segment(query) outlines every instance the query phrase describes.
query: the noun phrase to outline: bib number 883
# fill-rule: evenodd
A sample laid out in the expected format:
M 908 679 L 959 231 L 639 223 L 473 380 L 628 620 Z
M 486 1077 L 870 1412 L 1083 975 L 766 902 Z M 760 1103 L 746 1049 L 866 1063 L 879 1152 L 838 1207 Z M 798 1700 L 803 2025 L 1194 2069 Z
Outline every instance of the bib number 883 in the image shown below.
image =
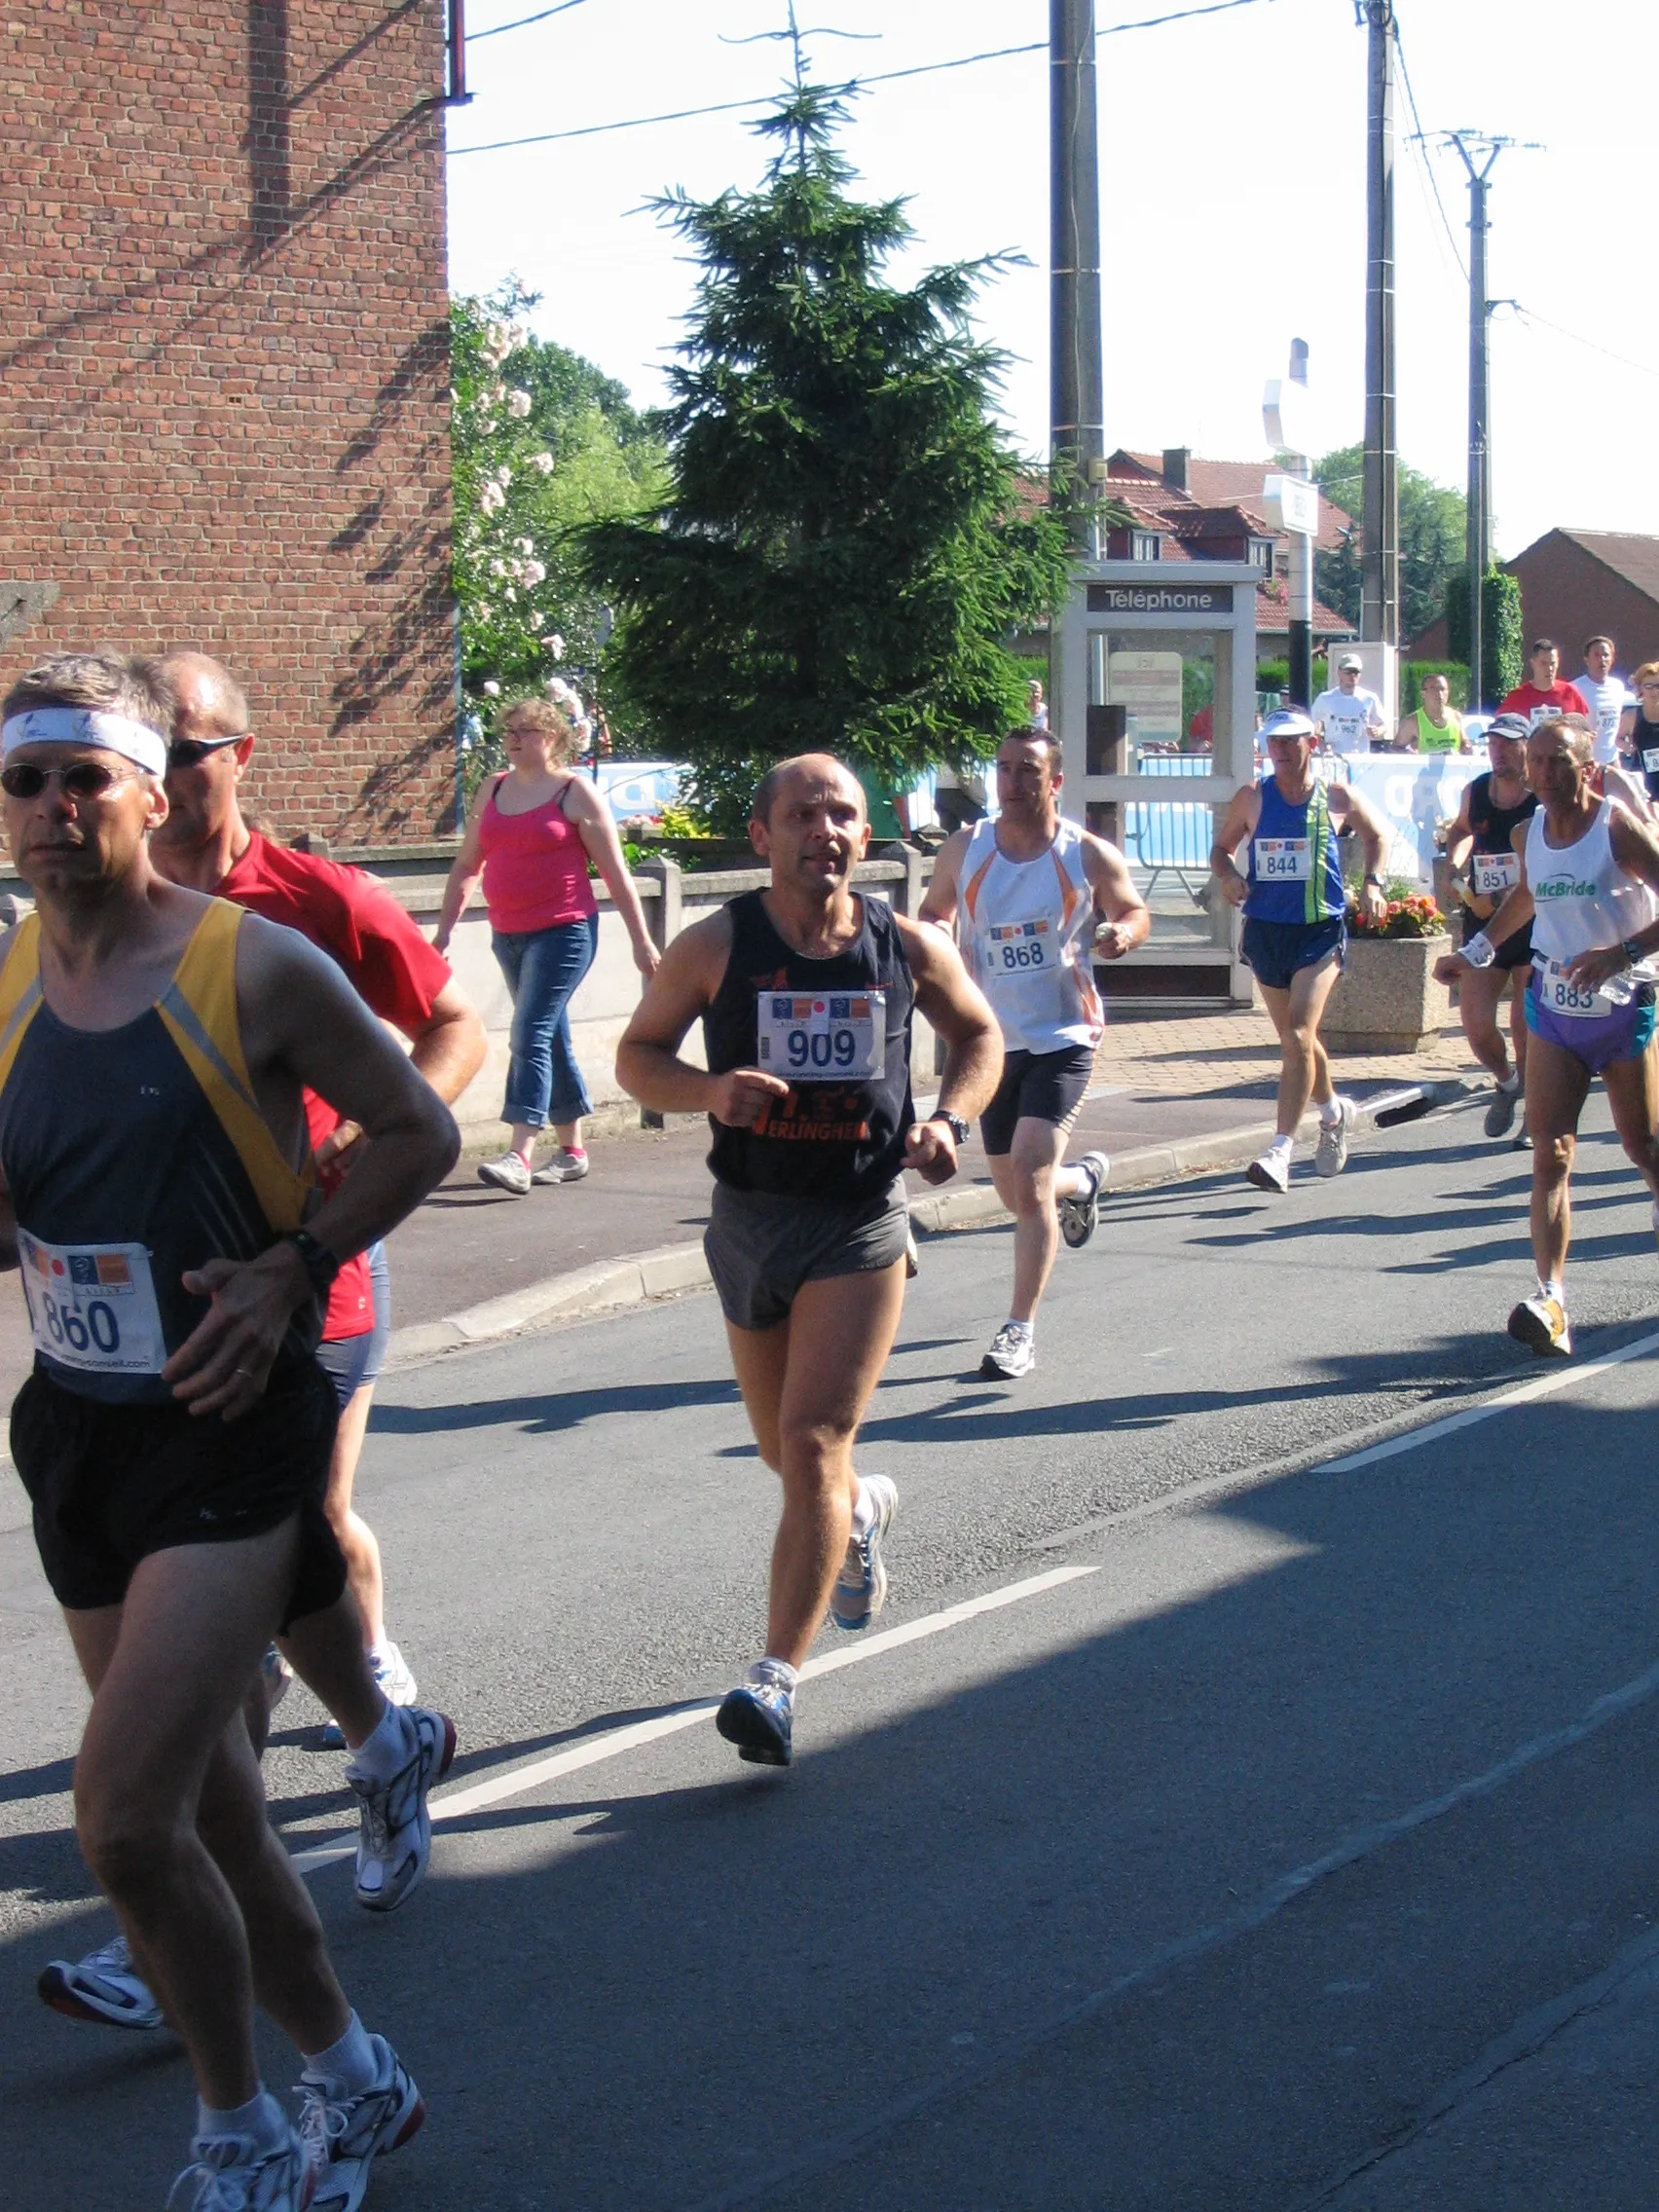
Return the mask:
M 82 1352 L 93 1347 L 107 1355 L 119 1349 L 120 1334 L 115 1312 L 107 1302 L 100 1300 L 91 1302 L 84 1314 L 72 1304 L 61 1304 L 48 1292 L 42 1299 L 47 1327 L 55 1343 Z

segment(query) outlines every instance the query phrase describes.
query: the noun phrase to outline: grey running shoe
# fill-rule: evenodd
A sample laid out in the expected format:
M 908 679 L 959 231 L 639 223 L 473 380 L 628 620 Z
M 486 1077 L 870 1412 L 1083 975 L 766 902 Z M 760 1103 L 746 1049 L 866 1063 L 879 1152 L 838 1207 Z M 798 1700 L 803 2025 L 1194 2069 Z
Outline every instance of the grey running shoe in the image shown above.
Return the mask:
M 716 1725 L 719 1734 L 738 1748 L 740 1757 L 749 1762 L 788 1767 L 793 1759 L 793 1696 L 781 1684 L 768 1679 L 751 1680 L 740 1684 L 726 1695 L 717 1713 Z
M 313 2201 L 313 2173 L 308 2155 L 298 2138 L 290 2132 L 286 2145 L 275 2150 L 263 2150 L 243 2136 L 197 2137 L 192 2144 L 193 2161 L 176 2179 L 166 2202 L 169 2210 L 177 2204 L 181 2212 L 307 2212 Z M 190 2194 L 180 2194 L 189 2184 Z
M 399 1708 L 409 1747 L 409 1757 L 388 1783 L 382 1783 L 348 1766 L 345 1779 L 361 1801 L 354 1886 L 357 1901 L 369 1910 L 391 1911 L 405 1901 L 425 1870 L 430 1849 L 429 1788 L 449 1770 L 456 1748 L 456 1728 L 449 1716 L 419 1707 Z
M 1057 1213 L 1062 1237 L 1069 1248 L 1078 1249 L 1088 1243 L 1097 1225 L 1099 1196 L 1109 1172 L 1109 1160 L 1102 1152 L 1092 1151 L 1084 1155 L 1075 1164 L 1089 1177 L 1086 1192 L 1058 1200 Z
M 1564 1305 L 1540 1293 L 1515 1307 L 1506 1325 L 1509 1335 L 1539 1356 L 1569 1356 L 1572 1349 L 1568 1320 Z
M 498 1159 L 479 1163 L 477 1173 L 485 1183 L 514 1195 L 527 1195 L 532 1187 L 532 1172 L 518 1153 L 509 1151 Z
M 981 1379 L 1015 1380 L 1031 1372 L 1035 1364 L 1034 1338 L 1030 1332 L 1019 1330 L 1006 1322 L 996 1333 L 988 1349 L 981 1361 L 979 1372 Z
M 1496 1139 L 1508 1135 L 1514 1124 L 1522 1095 L 1521 1088 L 1518 1082 L 1511 1090 L 1494 1085 L 1493 1094 L 1486 1113 L 1484 1124 L 1485 1134 L 1490 1138 Z
M 394 2151 L 410 2140 L 423 2124 L 426 2110 L 417 2085 L 383 2037 L 370 2038 L 381 2061 L 379 2085 L 356 2096 L 335 2101 L 329 2096 L 329 2083 L 306 2073 L 297 2087 L 302 2103 L 298 2133 L 311 2164 L 314 2187 L 311 2212 L 357 2212 L 369 2183 L 371 2165 L 378 2155 Z
M 1277 1152 L 1270 1151 L 1248 1165 L 1245 1171 L 1247 1179 L 1259 1188 L 1280 1195 L 1287 1193 L 1289 1178 L 1289 1161 L 1285 1156 Z
M 1335 1101 L 1340 1109 L 1339 1120 L 1330 1125 L 1321 1122 L 1314 1164 L 1316 1175 L 1330 1179 L 1341 1173 L 1346 1165 L 1348 1153 L 1349 1137 L 1355 1116 L 1355 1110 L 1351 1099 L 1340 1098 Z
M 274 1714 L 284 1698 L 294 1679 L 294 1672 L 276 1645 L 268 1646 L 262 1662 L 261 1674 L 265 1689 L 268 1714 Z
M 889 1581 L 880 1549 L 897 1512 L 897 1487 L 890 1477 L 876 1475 L 861 1478 L 863 1488 L 875 1503 L 875 1518 L 865 1535 L 853 1534 L 831 1596 L 830 1617 L 837 1627 L 848 1632 L 862 1631 L 883 1607 Z
M 136 2030 L 155 2030 L 165 2025 L 162 2010 L 146 1983 L 133 1970 L 127 1937 L 118 1934 L 112 1940 L 76 1962 L 53 1961 L 41 1972 L 37 1984 L 40 1997 L 53 2009 L 74 2020 Z
M 546 1186 L 570 1183 L 586 1178 L 591 1164 L 586 1151 L 576 1152 L 561 1149 L 542 1166 L 535 1170 L 530 1179 L 534 1185 Z

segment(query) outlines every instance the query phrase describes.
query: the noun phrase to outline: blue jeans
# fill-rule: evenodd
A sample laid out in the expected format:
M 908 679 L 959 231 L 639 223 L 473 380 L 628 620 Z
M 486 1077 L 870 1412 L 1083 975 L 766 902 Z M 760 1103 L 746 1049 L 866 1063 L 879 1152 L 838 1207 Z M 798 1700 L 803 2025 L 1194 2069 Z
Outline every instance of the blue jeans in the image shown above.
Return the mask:
M 535 1128 L 570 1123 L 591 1114 L 592 1104 L 573 1055 L 567 1011 L 569 1000 L 592 965 L 597 947 L 600 921 L 596 915 L 533 933 L 493 933 L 493 948 L 514 1003 L 509 1070 L 502 1118 L 509 1123 Z

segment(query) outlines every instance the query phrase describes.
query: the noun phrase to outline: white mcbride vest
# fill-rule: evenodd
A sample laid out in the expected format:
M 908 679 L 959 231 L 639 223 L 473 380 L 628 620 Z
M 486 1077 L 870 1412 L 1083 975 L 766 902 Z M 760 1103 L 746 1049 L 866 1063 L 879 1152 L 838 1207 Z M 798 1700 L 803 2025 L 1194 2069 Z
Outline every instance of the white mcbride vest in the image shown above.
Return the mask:
M 1609 830 L 1611 802 L 1604 800 L 1588 830 L 1571 846 L 1555 848 L 1544 842 L 1545 809 L 1540 805 L 1530 820 L 1525 853 L 1527 876 L 1535 906 L 1531 940 L 1535 959 L 1565 965 L 1585 951 L 1614 947 L 1659 917 L 1659 903 L 1649 889 L 1622 871 L 1611 853 Z M 1654 978 L 1653 962 L 1644 961 L 1599 986 L 1599 994 L 1614 1004 L 1628 1003 L 1638 983 Z

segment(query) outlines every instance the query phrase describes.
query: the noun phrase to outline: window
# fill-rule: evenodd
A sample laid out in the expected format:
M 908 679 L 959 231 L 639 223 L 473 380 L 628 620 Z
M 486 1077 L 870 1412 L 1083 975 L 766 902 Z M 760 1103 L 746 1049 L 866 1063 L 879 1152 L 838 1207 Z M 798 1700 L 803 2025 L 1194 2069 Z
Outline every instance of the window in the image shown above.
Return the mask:
M 1136 529 L 1131 534 L 1130 558 L 1135 561 L 1156 562 L 1161 558 L 1161 538 L 1160 533 Z
M 1272 538 L 1253 536 L 1248 539 L 1248 551 L 1247 556 L 1249 564 L 1272 573 L 1273 567 L 1273 544 Z

